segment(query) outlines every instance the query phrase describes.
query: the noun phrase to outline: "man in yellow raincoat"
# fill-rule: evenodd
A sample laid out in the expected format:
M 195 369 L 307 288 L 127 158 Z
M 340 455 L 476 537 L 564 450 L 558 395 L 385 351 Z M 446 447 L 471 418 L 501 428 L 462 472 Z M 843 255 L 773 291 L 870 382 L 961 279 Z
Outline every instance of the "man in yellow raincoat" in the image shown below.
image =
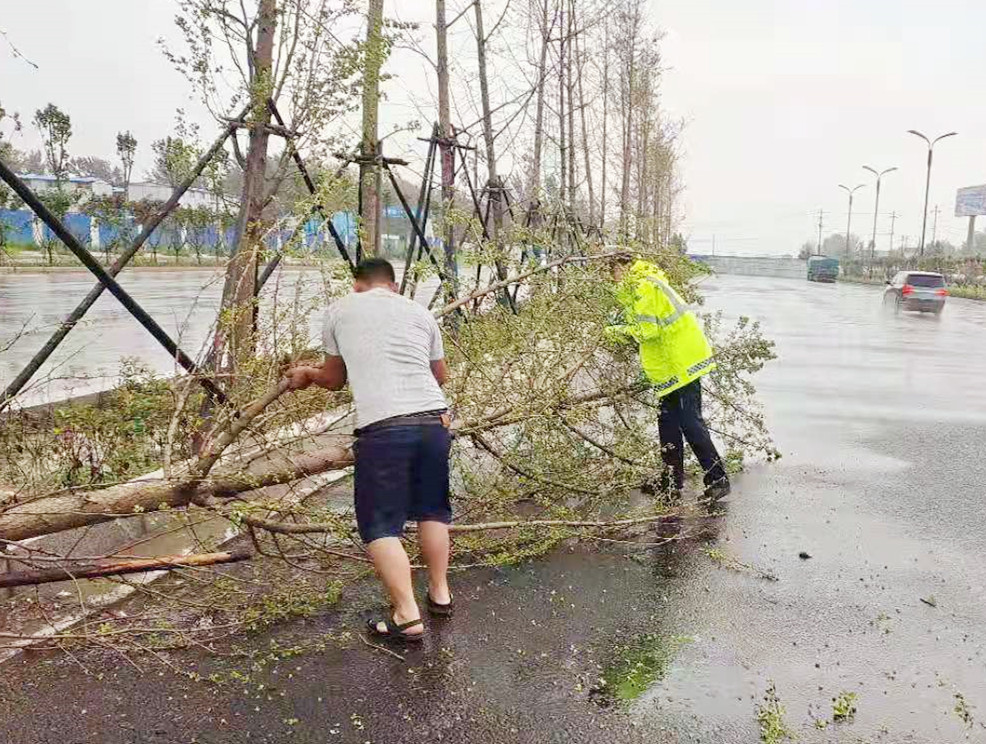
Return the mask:
M 673 496 L 680 494 L 684 484 L 684 441 L 687 441 L 703 470 L 706 498 L 712 501 L 728 496 L 730 485 L 724 465 L 713 443 L 702 414 L 701 393 L 701 378 L 716 368 L 713 352 L 697 319 L 657 266 L 624 254 L 611 262 L 617 283 L 617 298 L 622 311 L 622 324 L 611 327 L 611 334 L 619 338 L 631 339 L 637 342 L 643 373 L 660 399 L 659 431 L 665 468 L 659 488 Z

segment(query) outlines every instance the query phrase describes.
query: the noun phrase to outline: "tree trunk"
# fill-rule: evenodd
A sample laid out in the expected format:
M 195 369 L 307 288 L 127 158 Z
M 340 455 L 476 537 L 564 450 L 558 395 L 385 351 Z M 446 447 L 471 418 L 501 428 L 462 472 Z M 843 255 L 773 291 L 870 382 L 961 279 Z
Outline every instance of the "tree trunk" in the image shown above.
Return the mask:
M 506 278 L 506 269 L 499 255 L 501 245 L 503 222 L 503 188 L 497 172 L 486 59 L 486 44 L 481 1 L 475 0 L 474 4 L 476 23 L 478 61 L 483 122 L 483 132 L 486 152 L 488 175 L 488 194 L 491 216 L 490 235 L 494 245 L 495 263 L 498 275 L 501 280 Z M 506 300 L 506 294 L 500 300 Z
M 623 119 L 622 126 L 622 148 L 620 206 L 620 235 L 626 240 L 629 236 L 630 182 L 632 159 L 632 129 L 634 110 L 634 104 L 633 95 L 635 87 L 634 81 L 635 69 L 635 55 L 632 50 L 628 53 L 632 55 L 624 69 L 624 79 L 621 84 L 622 110 Z
M 591 225 L 596 225 L 596 212 L 595 197 L 592 174 L 589 141 L 586 120 L 586 107 L 583 82 L 585 62 L 585 49 L 581 54 L 577 55 L 578 61 L 578 71 L 577 82 L 578 90 L 582 140 L 584 156 L 585 176 L 588 193 L 588 218 Z
M 444 238 L 445 270 L 451 284 L 450 291 L 453 295 L 457 294 L 457 269 L 454 240 L 454 227 L 449 216 L 454 202 L 455 151 L 452 145 L 453 132 L 451 122 L 447 41 L 446 8 L 446 0 L 436 0 L 437 75 L 438 81 L 440 155 L 441 159 L 442 209 L 444 225 Z
M 383 0 L 369 0 L 364 63 L 364 82 L 362 106 L 362 122 L 361 159 L 359 173 L 361 213 L 361 244 L 364 253 L 371 256 L 379 253 L 381 236 L 380 231 L 381 210 L 380 189 L 381 178 L 380 165 L 376 159 L 379 154 L 378 117 L 380 72 L 385 54 L 382 34 Z
M 558 107 L 559 123 L 559 148 L 560 170 L 559 198 L 562 209 L 567 207 L 567 186 L 568 182 L 567 163 L 567 149 L 565 104 L 566 100 L 565 91 L 565 49 L 567 26 L 566 27 L 564 0 L 562 0 L 559 12 L 560 16 L 559 29 L 559 103 Z M 565 234 L 567 234 L 567 219 L 565 225 Z
M 609 38 L 609 27 L 607 23 L 604 45 L 605 46 L 604 55 L 603 86 L 602 101 L 603 99 L 602 140 L 601 146 L 602 152 L 601 179 L 600 208 L 600 227 L 605 230 L 606 216 L 607 187 L 608 141 L 609 80 L 610 45 Z
M 263 244 L 263 211 L 265 203 L 265 186 L 270 114 L 267 103 L 271 90 L 273 47 L 277 16 L 276 0 L 260 0 L 257 21 L 257 38 L 252 68 L 249 142 L 237 226 L 237 241 L 227 270 L 223 293 L 223 309 L 226 314 L 228 341 L 223 338 L 222 332 L 217 332 L 216 340 L 217 352 L 228 351 L 228 366 L 234 370 L 239 362 L 254 352 L 255 297 L 257 289 L 258 263 Z
M 639 139 L 636 158 L 638 164 L 637 173 L 638 185 L 636 219 L 636 236 L 639 241 L 645 239 L 645 227 L 644 222 L 646 195 L 648 153 L 650 124 L 650 114 L 647 110 L 647 102 L 645 98 L 641 107 Z
M 574 0 L 569 0 L 568 39 L 566 54 L 566 94 L 568 102 L 567 121 L 567 129 L 569 138 L 568 155 L 569 195 L 569 209 L 570 219 L 575 219 L 576 187 L 576 143 L 574 119 L 575 105 L 573 70 L 573 51 L 576 35 Z
M 544 115 L 547 63 L 547 57 L 549 46 L 550 29 L 548 23 L 549 0 L 541 0 L 538 9 L 540 15 L 539 19 L 541 38 L 541 42 L 537 75 L 537 92 L 534 137 L 531 171 L 528 189 L 529 197 L 532 203 L 539 202 L 541 190 L 541 170 L 544 135 Z

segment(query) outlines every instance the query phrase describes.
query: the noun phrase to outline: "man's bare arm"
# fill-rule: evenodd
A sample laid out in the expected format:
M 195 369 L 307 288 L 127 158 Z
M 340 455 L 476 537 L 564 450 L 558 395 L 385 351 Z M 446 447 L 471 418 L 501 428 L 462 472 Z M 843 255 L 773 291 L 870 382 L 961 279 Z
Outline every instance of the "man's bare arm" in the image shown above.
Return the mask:
M 321 366 L 316 367 L 310 366 L 293 368 L 287 372 L 286 376 L 290 384 L 290 389 L 297 390 L 305 389 L 313 384 L 328 390 L 341 390 L 347 382 L 347 371 L 342 356 L 327 356 Z
M 431 370 L 433 375 L 440 386 L 444 386 L 448 379 L 448 368 L 445 360 L 443 359 L 431 361 L 430 364 Z

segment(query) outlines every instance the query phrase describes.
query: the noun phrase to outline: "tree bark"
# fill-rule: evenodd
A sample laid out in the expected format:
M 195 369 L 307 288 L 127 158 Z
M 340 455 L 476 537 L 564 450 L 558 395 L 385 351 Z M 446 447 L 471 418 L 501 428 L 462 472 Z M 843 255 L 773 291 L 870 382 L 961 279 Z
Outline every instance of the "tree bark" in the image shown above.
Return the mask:
M 263 247 L 263 210 L 266 202 L 265 187 L 270 115 L 267 101 L 271 94 L 273 49 L 277 16 L 276 0 L 261 0 L 258 11 L 256 48 L 252 54 L 251 103 L 249 115 L 249 150 L 247 154 L 237 226 L 237 243 L 227 270 L 223 293 L 223 306 L 227 319 L 228 341 L 221 332 L 217 332 L 215 359 L 219 360 L 223 350 L 228 351 L 230 368 L 235 369 L 239 361 L 252 354 L 254 350 L 255 299 L 257 288 L 259 255 Z
M 384 56 L 384 49 L 382 33 L 383 11 L 383 0 L 369 0 L 364 63 L 364 81 L 362 107 L 362 125 L 361 156 L 359 175 L 361 214 L 361 243 L 363 252 L 371 256 L 379 254 L 381 235 L 380 225 L 381 215 L 380 185 L 381 181 L 380 166 L 376 159 L 379 155 L 378 117 L 379 97 L 379 78 Z

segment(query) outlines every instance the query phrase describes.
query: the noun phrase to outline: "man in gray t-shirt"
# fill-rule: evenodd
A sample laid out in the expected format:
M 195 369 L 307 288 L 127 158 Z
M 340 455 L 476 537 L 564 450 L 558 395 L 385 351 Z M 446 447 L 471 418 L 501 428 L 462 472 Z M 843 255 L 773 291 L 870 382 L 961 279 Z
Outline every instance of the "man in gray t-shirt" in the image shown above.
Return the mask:
M 430 364 L 444 360 L 442 336 L 436 320 L 423 306 L 398 294 L 387 286 L 373 286 L 365 291 L 357 291 L 333 303 L 326 312 L 322 336 L 325 355 L 340 357 L 344 360 L 350 386 L 356 405 L 357 427 L 366 427 L 381 420 L 407 414 L 446 409 L 447 403 Z
M 451 600 L 447 580 L 451 510 L 449 499 L 449 453 L 451 440 L 446 400 L 441 388 L 447 377 L 441 331 L 433 316 L 422 306 L 398 294 L 393 268 L 387 260 L 372 258 L 360 263 L 355 272 L 354 292 L 329 306 L 322 333 L 326 359 L 321 367 L 296 367 L 287 373 L 291 389 L 303 389 L 313 384 L 336 391 L 349 382 L 356 406 L 355 481 L 355 509 L 360 534 L 392 601 L 393 612 L 367 623 L 371 634 L 408 641 L 422 639 L 424 628 L 412 588 L 410 564 L 400 539 L 407 520 L 417 521 L 421 553 L 429 569 L 428 608 L 435 615 L 451 614 Z

